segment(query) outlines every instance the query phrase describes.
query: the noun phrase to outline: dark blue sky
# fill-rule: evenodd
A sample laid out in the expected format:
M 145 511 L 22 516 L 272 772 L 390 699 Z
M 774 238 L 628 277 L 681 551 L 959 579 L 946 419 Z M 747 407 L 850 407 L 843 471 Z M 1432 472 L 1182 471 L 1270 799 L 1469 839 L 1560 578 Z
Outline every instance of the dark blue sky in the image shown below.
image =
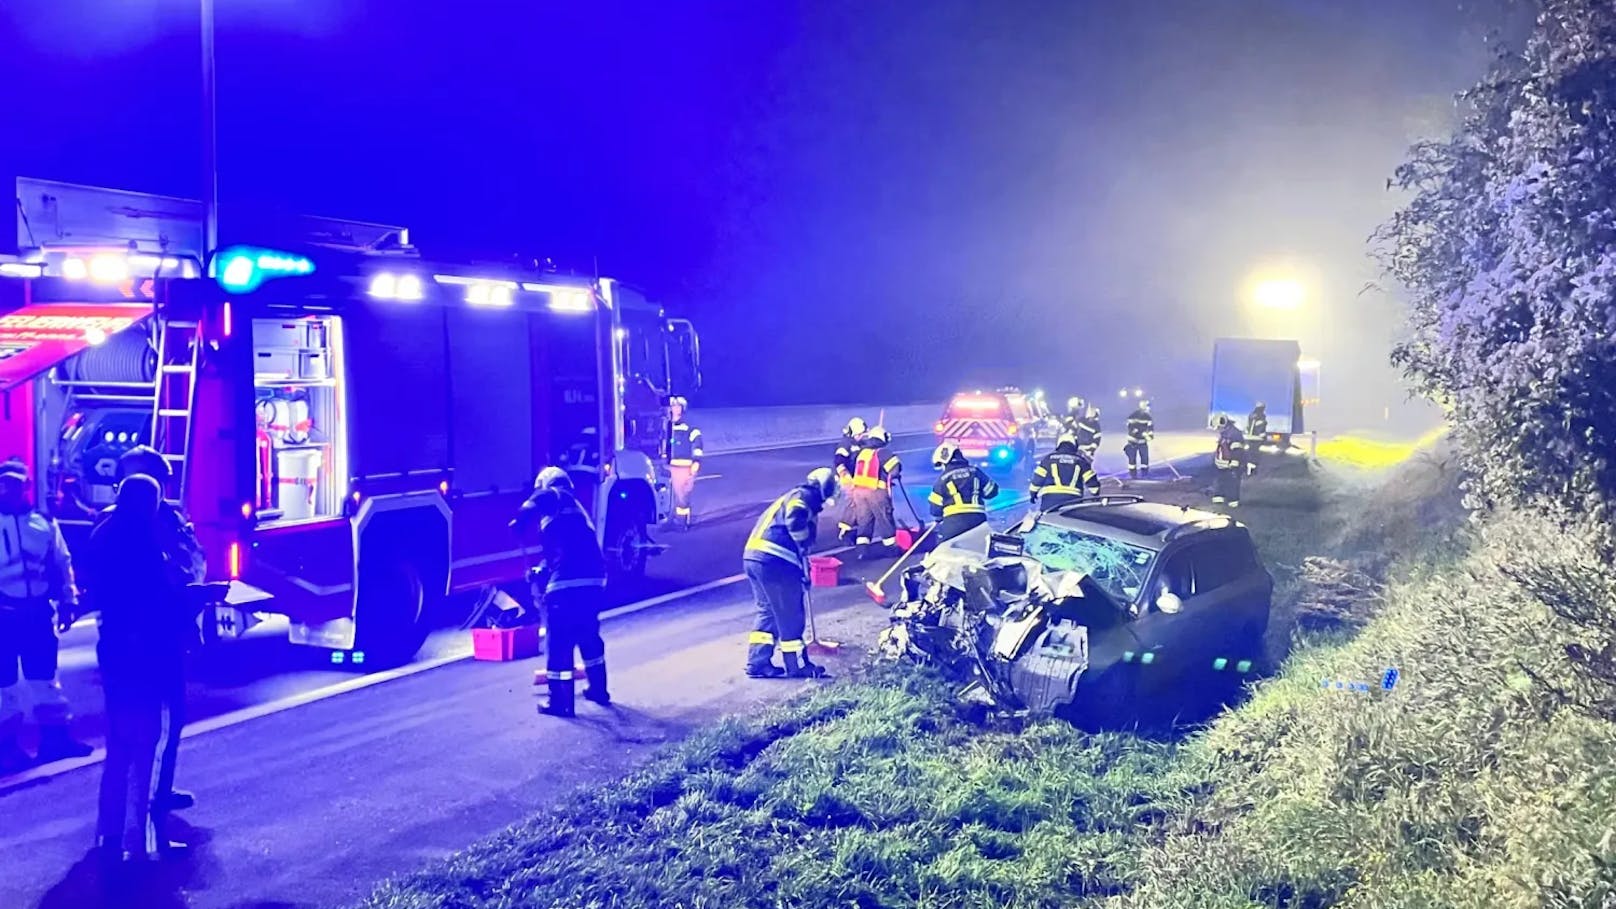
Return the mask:
M 713 402 L 935 399 L 962 383 L 1004 381 L 1099 389 L 1144 382 L 1162 396 L 1199 397 L 1213 336 L 1245 331 L 1239 285 L 1252 270 L 1282 259 L 1312 273 L 1328 319 L 1292 327 L 1325 356 L 1330 385 L 1366 408 L 1392 396 L 1383 353 L 1396 305 L 1355 295 L 1370 272 L 1361 241 L 1393 204 L 1383 184 L 1410 138 L 1442 128 L 1452 93 L 1477 77 L 1485 52 L 1455 0 L 1121 0 L 563 4 L 530 0 L 217 0 L 223 211 L 271 202 L 312 213 L 411 225 L 416 242 L 542 253 L 599 266 L 701 322 Z M 199 190 L 196 0 L 6 0 L 0 7 L 0 78 L 12 88 L 0 162 L 26 175 L 192 196 Z

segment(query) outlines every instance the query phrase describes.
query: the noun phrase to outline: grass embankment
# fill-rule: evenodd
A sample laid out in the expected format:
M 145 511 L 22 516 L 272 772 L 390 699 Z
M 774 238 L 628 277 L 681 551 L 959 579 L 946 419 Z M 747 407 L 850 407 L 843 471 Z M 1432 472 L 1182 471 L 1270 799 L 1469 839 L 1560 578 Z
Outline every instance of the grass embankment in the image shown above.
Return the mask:
M 1250 702 L 1184 742 L 1164 744 L 1123 734 L 1087 736 L 1055 721 L 1018 733 L 984 731 L 956 720 L 943 685 L 922 673 L 893 668 L 824 689 L 763 717 L 728 720 L 693 737 L 621 784 L 588 792 L 445 863 L 379 890 L 368 907 L 829 906 L 1596 906 L 1611 874 L 1607 825 L 1616 814 L 1616 727 L 1570 709 L 1551 691 L 1570 686 L 1559 626 L 1499 575 L 1499 561 L 1543 542 L 1541 524 L 1522 517 L 1501 521 L 1481 540 L 1458 532 L 1449 471 L 1425 456 L 1385 481 L 1341 471 L 1277 470 L 1251 486 L 1242 509 L 1280 583 L 1275 626 L 1294 614 L 1306 628 L 1300 648 Z M 1365 695 L 1319 688 L 1320 678 L 1375 680 L 1386 665 L 1398 665 L 1403 678 L 1393 693 Z M 1415 551 L 1440 567 L 1396 562 L 1385 554 Z M 1552 556 L 1575 568 L 1580 551 L 1568 545 Z

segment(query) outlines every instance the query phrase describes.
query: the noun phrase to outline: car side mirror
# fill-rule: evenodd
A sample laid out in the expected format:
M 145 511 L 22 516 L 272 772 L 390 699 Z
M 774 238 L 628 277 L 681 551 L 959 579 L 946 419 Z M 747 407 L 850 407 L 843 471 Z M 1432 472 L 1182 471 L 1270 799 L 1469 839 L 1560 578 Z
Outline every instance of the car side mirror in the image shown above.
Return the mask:
M 1157 597 L 1156 606 L 1159 611 L 1165 614 L 1176 614 L 1182 609 L 1183 601 L 1179 596 L 1169 591 L 1165 591 Z

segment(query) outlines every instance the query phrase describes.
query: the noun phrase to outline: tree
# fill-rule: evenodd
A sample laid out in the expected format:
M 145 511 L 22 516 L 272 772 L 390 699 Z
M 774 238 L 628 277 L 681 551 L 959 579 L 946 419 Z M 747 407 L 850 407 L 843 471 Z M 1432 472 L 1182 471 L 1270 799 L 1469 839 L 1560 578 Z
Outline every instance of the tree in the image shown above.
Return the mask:
M 1608 0 L 1542 0 L 1535 25 L 1520 52 L 1501 54 L 1488 78 L 1463 96 L 1467 114 L 1455 136 L 1416 146 L 1389 184 L 1413 193 L 1410 202 L 1376 233 L 1376 253 L 1389 276 L 1403 286 L 1410 299 L 1408 334 L 1392 355 L 1416 389 L 1446 407 L 1472 475 L 1469 492 L 1482 505 L 1552 501 L 1607 524 L 1616 501 L 1616 5 Z

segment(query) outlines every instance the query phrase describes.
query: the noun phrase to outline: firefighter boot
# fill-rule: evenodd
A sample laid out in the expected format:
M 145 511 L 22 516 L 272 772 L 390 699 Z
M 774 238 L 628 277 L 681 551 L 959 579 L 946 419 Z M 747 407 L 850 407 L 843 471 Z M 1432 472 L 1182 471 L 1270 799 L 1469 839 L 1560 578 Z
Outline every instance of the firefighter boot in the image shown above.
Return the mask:
M 1140 475 L 1138 467 L 1130 465 L 1129 470 L 1130 479 L 1138 479 Z
M 585 699 L 602 706 L 607 706 L 612 703 L 607 684 L 607 669 L 603 661 L 598 665 L 586 666 L 587 687 L 582 695 Z
M 548 701 L 538 709 L 541 714 L 566 718 L 571 718 L 575 716 L 574 702 L 574 682 L 570 680 L 551 679 L 548 684 Z
M 22 717 L 17 715 L 0 722 L 0 775 L 21 771 L 34 763 L 34 759 L 23 750 L 18 742 L 18 738 L 22 724 Z
M 782 655 L 785 666 L 784 675 L 789 678 L 828 678 L 829 674 L 825 668 L 809 661 L 805 652 L 799 653 L 787 652 Z
M 92 746 L 72 738 L 66 724 L 56 724 L 42 725 L 39 732 L 40 738 L 38 762 L 42 764 L 61 760 L 88 757 L 94 750 Z

